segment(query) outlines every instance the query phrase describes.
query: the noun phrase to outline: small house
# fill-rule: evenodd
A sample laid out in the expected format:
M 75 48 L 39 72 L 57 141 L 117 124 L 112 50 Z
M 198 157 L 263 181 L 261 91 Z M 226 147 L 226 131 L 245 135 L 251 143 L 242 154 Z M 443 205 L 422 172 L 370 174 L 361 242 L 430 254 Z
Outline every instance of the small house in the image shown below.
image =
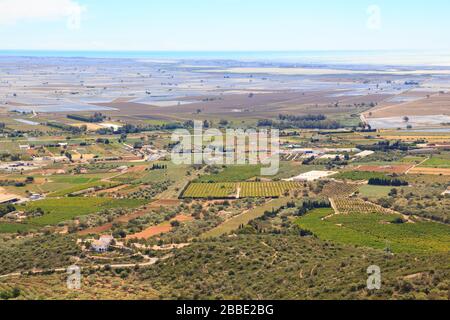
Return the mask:
M 91 244 L 92 250 L 96 252 L 101 253 L 107 252 L 114 239 L 112 236 L 108 235 L 102 235 L 99 240 L 94 240 Z

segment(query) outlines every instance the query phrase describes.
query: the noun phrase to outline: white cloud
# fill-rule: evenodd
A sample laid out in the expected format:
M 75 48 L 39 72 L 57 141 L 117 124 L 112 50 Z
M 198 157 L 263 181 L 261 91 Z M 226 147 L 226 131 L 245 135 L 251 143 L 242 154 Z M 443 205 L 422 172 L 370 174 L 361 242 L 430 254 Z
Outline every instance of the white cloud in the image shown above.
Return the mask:
M 70 29 L 77 29 L 80 27 L 81 17 L 82 13 L 85 11 L 85 7 L 80 5 L 77 1 L 71 0 L 0 0 L 0 25 L 13 24 L 23 21 L 52 21 L 62 19 L 66 19 L 67 27 Z

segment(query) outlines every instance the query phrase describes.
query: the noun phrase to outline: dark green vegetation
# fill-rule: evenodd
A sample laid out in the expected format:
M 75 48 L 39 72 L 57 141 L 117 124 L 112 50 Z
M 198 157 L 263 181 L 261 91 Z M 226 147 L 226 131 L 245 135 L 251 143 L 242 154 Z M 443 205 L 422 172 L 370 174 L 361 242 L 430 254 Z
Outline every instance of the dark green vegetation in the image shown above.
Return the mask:
M 368 182 L 369 185 L 386 186 L 397 186 L 395 187 L 404 186 L 408 186 L 409 182 L 398 179 L 380 178 L 370 178 Z
M 77 257 L 81 253 L 73 238 L 65 236 L 53 235 L 47 236 L 38 236 L 31 238 L 18 239 L 0 243 L 0 269 L 2 275 L 16 272 L 29 271 L 33 269 L 43 269 L 45 270 L 54 268 L 67 267 L 74 263 L 73 257 Z
M 357 248 L 322 241 L 310 237 L 304 238 L 292 235 L 241 235 L 236 238 L 223 237 L 213 241 L 196 243 L 176 253 L 174 257 L 159 263 L 153 268 L 141 270 L 142 280 L 160 293 L 160 298 L 173 299 L 252 299 L 256 297 L 263 299 L 409 299 L 415 298 L 447 299 L 449 269 L 442 269 L 442 264 L 448 265 L 448 257 L 444 254 L 424 257 L 402 254 L 393 256 L 378 250 Z M 381 291 L 370 291 L 366 290 L 367 268 L 371 265 L 379 265 L 383 273 L 383 285 Z
M 74 114 L 68 115 L 67 114 L 67 118 L 75 120 L 84 122 L 95 123 L 101 122 L 106 118 L 100 113 L 95 113 L 91 116 L 75 115 Z
M 307 115 L 303 116 L 287 115 L 280 114 L 276 121 L 267 119 L 263 120 L 259 120 L 257 125 L 260 127 L 269 127 L 281 129 L 337 129 L 344 127 L 337 121 L 328 119 L 325 115 L 321 114 L 317 115 Z
M 375 172 L 355 171 L 345 171 L 347 172 L 342 172 L 338 174 L 333 176 L 333 178 L 343 180 L 353 180 L 357 181 L 362 180 L 368 180 L 376 178 L 382 179 L 386 178 L 386 174 L 382 173 Z

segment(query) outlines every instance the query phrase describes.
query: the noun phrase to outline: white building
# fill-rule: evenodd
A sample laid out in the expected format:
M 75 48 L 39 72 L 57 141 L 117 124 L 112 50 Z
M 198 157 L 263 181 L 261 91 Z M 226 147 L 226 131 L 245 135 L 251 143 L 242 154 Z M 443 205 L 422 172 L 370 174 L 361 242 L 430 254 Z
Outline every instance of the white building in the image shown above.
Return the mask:
M 309 171 L 311 172 L 304 173 L 292 178 L 285 180 L 288 181 L 304 181 L 309 182 L 314 181 L 337 174 L 337 172 L 331 171 Z
M 19 149 L 22 150 L 30 150 L 31 149 L 30 145 L 19 145 Z
M 94 240 L 91 244 L 92 250 L 99 253 L 107 252 L 108 251 L 111 244 L 114 239 L 112 236 L 108 235 L 102 235 L 99 240 Z

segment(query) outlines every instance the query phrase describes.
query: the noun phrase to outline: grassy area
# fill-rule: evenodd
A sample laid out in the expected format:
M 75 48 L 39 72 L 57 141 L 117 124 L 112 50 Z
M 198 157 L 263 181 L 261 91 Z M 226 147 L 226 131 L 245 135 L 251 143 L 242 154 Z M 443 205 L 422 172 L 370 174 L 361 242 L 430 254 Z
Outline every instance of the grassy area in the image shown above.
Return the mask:
M 26 221 L 28 224 L 38 226 L 55 225 L 61 222 L 70 220 L 76 217 L 90 214 L 107 209 L 120 208 L 133 208 L 147 203 L 143 200 L 116 199 L 104 198 L 71 198 L 53 199 L 46 199 L 39 201 L 28 203 L 18 209 L 29 211 L 35 210 L 39 208 L 43 210 L 45 214 L 40 217 L 32 218 Z
M 390 192 L 394 187 L 390 186 L 382 186 L 368 185 L 364 185 L 359 188 L 359 192 L 362 197 L 373 198 L 377 199 L 380 198 L 387 197 Z
M 356 181 L 363 180 L 368 180 L 372 178 L 385 178 L 387 174 L 375 172 L 354 171 L 345 171 L 347 172 L 342 172 L 338 174 L 333 176 L 333 178 L 343 180 L 347 179 L 348 180 L 352 180 Z
M 425 157 L 411 156 L 407 156 L 399 160 L 399 163 L 407 163 L 418 164 L 426 159 Z
M 0 222 L 0 233 L 15 233 L 29 231 L 36 227 L 31 226 L 33 225 L 14 223 L 6 223 Z
M 450 168 L 450 159 L 448 159 L 437 157 L 432 157 L 421 165 L 421 167 L 443 168 Z
M 321 239 L 334 241 L 339 243 L 355 245 L 380 249 L 390 248 L 395 253 L 401 252 L 416 253 L 427 253 L 448 252 L 448 244 L 450 241 L 450 226 L 442 224 L 429 222 L 424 222 L 397 224 L 391 223 L 394 219 L 400 217 L 396 215 L 376 214 L 359 214 L 337 215 L 331 217 L 325 220 L 323 218 L 333 213 L 333 209 L 318 209 L 310 212 L 303 217 L 297 219 L 296 222 L 300 227 L 311 231 Z
M 120 184 L 121 183 L 98 181 L 99 180 L 91 182 L 77 185 L 62 189 L 63 190 L 53 192 L 48 195 L 48 197 L 63 197 L 70 194 L 85 190 L 92 188 L 111 188 L 116 186 Z
M 288 198 L 282 198 L 270 201 L 264 205 L 247 211 L 226 221 L 217 227 L 205 233 L 200 237 L 204 239 L 212 237 L 217 237 L 230 232 L 237 230 L 241 225 L 245 225 L 250 221 L 259 217 L 263 216 L 266 211 L 270 211 L 274 209 L 280 208 L 282 206 L 286 205 L 289 200 Z
M 237 165 L 238 166 L 229 166 L 224 169 L 217 174 L 207 175 L 201 176 L 196 182 L 238 182 L 248 180 L 260 176 L 261 172 L 261 166 L 257 165 L 245 165 L 241 166 Z

